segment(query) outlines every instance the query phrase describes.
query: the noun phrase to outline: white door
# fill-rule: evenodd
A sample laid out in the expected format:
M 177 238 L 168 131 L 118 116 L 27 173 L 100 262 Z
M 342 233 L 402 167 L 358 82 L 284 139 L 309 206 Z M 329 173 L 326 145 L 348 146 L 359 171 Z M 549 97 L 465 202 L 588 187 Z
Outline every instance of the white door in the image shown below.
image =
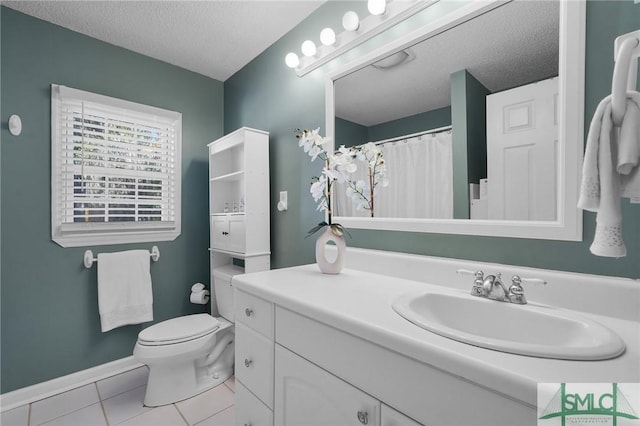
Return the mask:
M 504 91 L 487 96 L 487 163 L 489 219 L 524 220 L 555 220 L 557 216 L 556 199 L 557 187 L 558 137 L 557 115 L 558 89 L 558 77 Z
M 378 401 L 322 369 L 276 344 L 275 359 L 275 397 L 274 424 L 284 426 L 324 426 L 331 425 L 380 426 L 380 405 Z

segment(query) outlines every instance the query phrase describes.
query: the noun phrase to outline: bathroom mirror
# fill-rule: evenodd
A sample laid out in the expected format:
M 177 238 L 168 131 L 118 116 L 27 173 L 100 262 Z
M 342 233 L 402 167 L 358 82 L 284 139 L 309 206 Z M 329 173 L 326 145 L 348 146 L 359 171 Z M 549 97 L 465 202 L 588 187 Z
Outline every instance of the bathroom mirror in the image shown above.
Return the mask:
M 376 214 L 356 211 L 342 190 L 334 190 L 334 221 L 351 228 L 568 240 L 582 240 L 582 212 L 576 208 L 578 182 L 583 150 L 584 46 L 585 5 L 583 1 L 537 2 L 515 0 L 508 2 L 470 2 L 443 17 L 364 56 L 327 76 L 326 85 L 326 127 L 336 146 L 378 142 L 384 147 L 390 184 L 374 196 L 391 207 L 374 210 Z M 407 153 L 394 153 L 390 147 L 400 145 L 432 145 L 437 138 L 446 151 L 429 164 L 422 158 L 417 165 L 414 148 Z M 432 197 L 427 208 L 409 208 L 404 205 L 415 204 L 415 186 L 422 191 L 427 188 Z M 433 175 L 443 164 L 445 177 L 433 179 Z M 395 177 L 400 169 L 407 176 Z

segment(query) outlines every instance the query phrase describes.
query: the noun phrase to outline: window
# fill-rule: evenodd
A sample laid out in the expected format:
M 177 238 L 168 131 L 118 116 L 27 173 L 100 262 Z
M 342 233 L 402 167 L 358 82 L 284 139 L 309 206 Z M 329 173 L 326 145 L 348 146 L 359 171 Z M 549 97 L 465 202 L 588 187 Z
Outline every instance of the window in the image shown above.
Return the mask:
M 180 235 L 181 165 L 181 113 L 170 111 L 52 84 L 52 239 L 63 247 L 172 240 Z

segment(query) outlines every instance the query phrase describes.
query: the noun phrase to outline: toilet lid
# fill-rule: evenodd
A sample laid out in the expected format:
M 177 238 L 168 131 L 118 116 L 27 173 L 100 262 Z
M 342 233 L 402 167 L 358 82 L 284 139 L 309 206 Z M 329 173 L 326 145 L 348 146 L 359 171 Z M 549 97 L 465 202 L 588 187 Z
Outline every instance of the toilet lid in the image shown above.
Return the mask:
M 164 345 L 173 344 L 195 339 L 204 336 L 213 332 L 220 327 L 219 321 L 215 318 L 207 314 L 194 314 L 167 320 L 151 326 L 143 330 L 139 334 L 138 339 L 139 343 L 147 345 Z

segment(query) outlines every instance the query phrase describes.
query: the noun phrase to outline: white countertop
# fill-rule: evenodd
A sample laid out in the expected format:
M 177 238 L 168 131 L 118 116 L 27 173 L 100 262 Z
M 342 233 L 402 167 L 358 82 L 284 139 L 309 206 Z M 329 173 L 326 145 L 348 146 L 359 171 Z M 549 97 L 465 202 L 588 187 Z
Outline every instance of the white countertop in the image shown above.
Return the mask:
M 615 331 L 626 343 L 626 352 L 614 359 L 598 361 L 575 361 L 538 358 L 494 351 L 458 342 L 427 331 L 405 320 L 392 309 L 391 304 L 396 297 L 408 292 L 420 290 L 442 291 L 443 287 L 430 284 L 348 269 L 337 275 L 323 275 L 314 264 L 235 276 L 233 282 L 237 289 L 246 291 L 293 311 L 452 374 L 458 376 L 535 407 L 537 383 L 640 382 L 640 322 L 584 313 L 579 314 L 597 321 Z

